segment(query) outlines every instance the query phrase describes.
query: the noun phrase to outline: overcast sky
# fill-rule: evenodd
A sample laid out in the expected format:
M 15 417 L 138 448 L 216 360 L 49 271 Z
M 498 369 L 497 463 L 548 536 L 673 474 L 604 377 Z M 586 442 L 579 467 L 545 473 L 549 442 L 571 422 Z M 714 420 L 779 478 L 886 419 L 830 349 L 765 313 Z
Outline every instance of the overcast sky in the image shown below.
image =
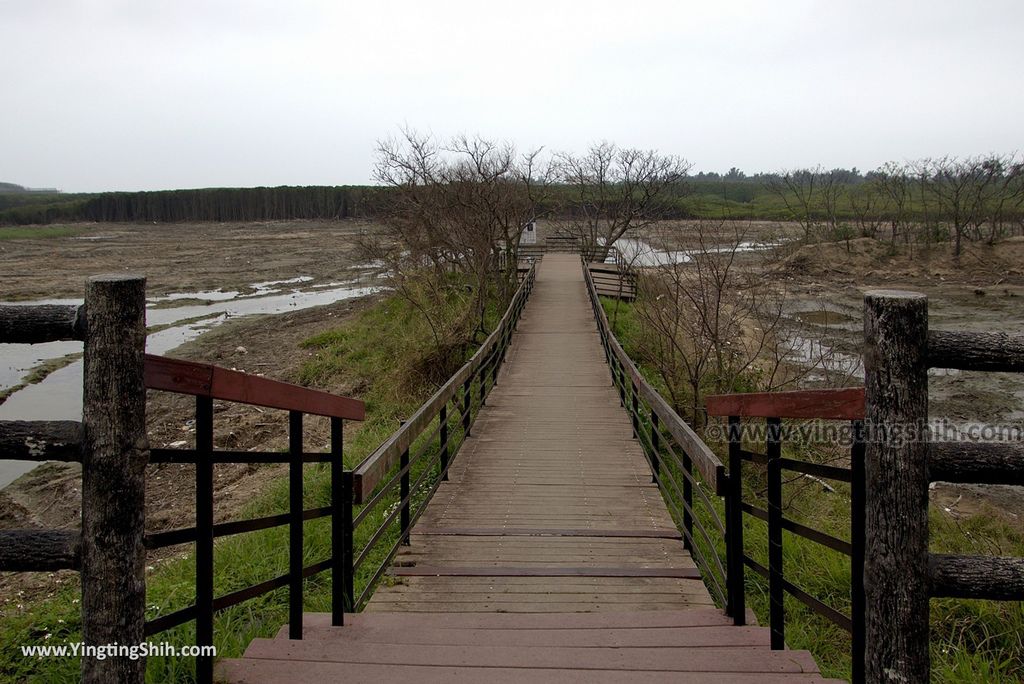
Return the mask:
M 0 0 L 0 181 L 81 191 L 227 186 L 367 183 L 371 177 L 375 143 L 406 125 L 444 137 L 461 131 L 513 142 L 522 148 L 581 150 L 590 142 L 602 140 L 684 156 L 699 170 L 773 170 L 818 164 L 870 169 L 888 160 L 1024 150 L 1024 3 L 1019 0 L 891 0 L 623 1 L 420 2 L 280 0 Z

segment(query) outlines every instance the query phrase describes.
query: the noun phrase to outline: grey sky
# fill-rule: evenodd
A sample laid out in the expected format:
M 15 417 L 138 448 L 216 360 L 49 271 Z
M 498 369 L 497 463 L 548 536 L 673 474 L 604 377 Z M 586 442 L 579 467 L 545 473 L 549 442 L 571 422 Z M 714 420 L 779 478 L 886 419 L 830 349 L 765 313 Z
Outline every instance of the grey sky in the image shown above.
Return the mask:
M 1019 0 L 839 1 L 649 1 L 385 2 L 194 0 L 0 0 L 0 180 L 77 191 L 223 186 L 366 183 L 370 180 L 375 142 L 405 124 L 443 136 L 465 131 L 514 142 L 521 147 L 578 150 L 599 139 L 686 156 L 700 170 L 770 170 L 808 165 L 875 167 L 886 160 L 1024 150 L 1024 4 Z

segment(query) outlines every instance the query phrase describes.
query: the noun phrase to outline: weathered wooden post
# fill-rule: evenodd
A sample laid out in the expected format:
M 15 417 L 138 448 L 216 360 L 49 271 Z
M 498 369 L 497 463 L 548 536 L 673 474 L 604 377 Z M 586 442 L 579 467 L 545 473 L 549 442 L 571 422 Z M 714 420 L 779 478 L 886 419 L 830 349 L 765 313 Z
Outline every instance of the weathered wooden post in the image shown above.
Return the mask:
M 928 491 L 927 456 L 927 297 L 918 293 L 882 290 L 866 292 L 864 302 L 864 346 L 866 439 L 865 474 L 865 677 L 868 682 L 929 682 Z
M 85 645 L 129 645 L 142 643 L 145 605 L 144 543 L 145 468 L 149 457 L 146 437 L 144 372 L 145 328 L 145 279 L 138 275 L 92 277 L 87 283 L 85 300 L 87 333 L 84 350 L 82 529 L 82 634 Z M 82 681 L 87 684 L 112 682 L 143 683 L 146 660 L 125 657 L 81 658 Z

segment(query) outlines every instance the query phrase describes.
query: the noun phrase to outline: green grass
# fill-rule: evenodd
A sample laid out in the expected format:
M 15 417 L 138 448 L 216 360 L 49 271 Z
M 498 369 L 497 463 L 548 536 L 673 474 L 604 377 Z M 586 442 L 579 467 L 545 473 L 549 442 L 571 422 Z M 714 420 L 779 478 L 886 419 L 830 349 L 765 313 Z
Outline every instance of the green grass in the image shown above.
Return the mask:
M 42 226 L 20 227 L 0 227 L 0 240 L 46 239 L 60 238 L 77 236 L 87 232 L 87 228 L 59 225 L 46 225 Z
M 303 345 L 315 354 L 301 367 L 300 382 L 331 388 L 347 387 L 367 401 L 367 421 L 348 425 L 344 456 L 347 467 L 354 466 L 386 439 L 435 389 L 423 372 L 423 364 L 433 357 L 429 335 L 407 303 L 392 296 L 377 303 L 346 324 L 313 337 Z M 20 655 L 19 645 L 77 642 L 81 628 L 77 577 L 48 599 L 26 603 L 22 609 L 11 611 L 0 625 L 0 681 L 35 682 L 64 682 L 78 679 L 78 659 L 27 660 Z M 215 595 L 219 596 L 287 573 L 288 534 L 286 526 L 219 539 L 215 546 Z M 287 620 L 287 588 L 283 588 L 217 613 L 213 638 L 220 658 L 240 655 L 254 637 L 272 637 Z M 189 606 L 194 598 L 195 564 L 188 546 L 176 556 L 147 572 L 147 619 Z M 437 439 L 427 442 L 432 427 L 409 450 L 423 455 L 412 470 L 412 481 L 424 480 L 413 496 L 414 513 L 437 476 Z M 151 656 L 147 664 L 147 682 L 194 682 L 194 660 Z M 238 520 L 288 511 L 288 478 L 276 480 L 238 516 Z M 304 565 L 309 565 L 330 557 L 330 517 L 306 522 L 304 529 Z M 308 464 L 304 470 L 304 505 L 306 509 L 330 504 L 330 478 L 327 464 Z M 398 538 L 397 515 L 355 576 L 355 593 L 359 596 Z M 330 571 L 305 580 L 304 610 L 325 612 L 331 609 Z M 383 499 L 356 530 L 355 549 L 357 555 L 395 506 L 398 498 L 396 493 Z M 181 645 L 195 643 L 193 622 L 149 638 Z M 463 434 L 456 411 L 450 417 L 450 441 L 457 446 Z M 490 326 L 498 319 L 497 306 L 488 311 Z M 479 386 L 473 385 L 474 404 L 478 404 Z M 475 347 L 467 343 L 463 354 L 468 357 Z
M 930 603 L 932 681 L 945 683 L 1024 681 L 1024 603 L 934 598 Z M 990 507 L 972 516 L 955 517 L 933 506 L 930 511 L 930 545 L 933 552 L 1024 557 L 1024 528 L 1006 513 Z M 851 563 L 847 556 L 784 530 L 783 535 L 783 560 L 786 579 L 847 616 L 850 612 Z M 787 594 L 785 599 L 786 641 L 790 648 L 810 650 L 826 677 L 851 678 L 849 634 Z M 844 483 L 830 482 L 832 493 L 810 480 L 794 480 L 783 485 L 784 516 L 842 539 L 850 540 L 850 490 Z M 710 560 L 713 554 L 725 561 L 725 544 L 712 525 L 712 513 L 696 494 L 694 511 L 712 539 L 708 540 L 696 529 L 697 552 L 709 561 L 701 570 L 723 580 Z M 749 569 L 745 573 L 746 602 L 762 625 L 769 624 L 768 582 Z M 744 553 L 767 566 L 767 523 L 746 514 L 744 518 Z M 615 334 L 633 359 L 639 358 L 639 325 L 628 304 L 619 303 Z M 766 510 L 764 467 L 745 462 L 743 478 L 744 500 Z M 785 443 L 783 455 L 794 459 L 826 462 L 844 455 L 844 447 L 813 447 Z M 683 474 L 669 464 L 662 493 L 677 523 L 681 525 L 681 498 L 671 485 L 672 478 L 681 485 Z M 719 520 L 725 520 L 722 502 L 705 486 L 701 486 Z M 641 365 L 641 370 L 655 388 L 662 389 L 660 378 Z M 725 444 L 710 444 L 721 459 L 725 461 Z M 611 321 L 614 303 L 607 299 L 603 303 Z M 748 449 L 763 452 L 763 445 L 749 444 Z M 704 578 L 714 597 L 712 579 Z M 784 472 L 784 483 L 794 474 Z

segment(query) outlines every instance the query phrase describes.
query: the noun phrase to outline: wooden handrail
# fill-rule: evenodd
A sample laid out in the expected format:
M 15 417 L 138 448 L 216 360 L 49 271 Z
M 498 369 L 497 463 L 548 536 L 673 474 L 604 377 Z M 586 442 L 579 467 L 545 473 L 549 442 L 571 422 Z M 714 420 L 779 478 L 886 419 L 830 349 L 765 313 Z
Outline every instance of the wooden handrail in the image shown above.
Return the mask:
M 856 420 L 864 418 L 864 387 L 824 389 L 713 395 L 706 398 L 706 409 L 709 416 L 726 416 L 842 420 Z
M 447 404 L 468 379 L 472 378 L 488 358 L 512 321 L 516 309 L 531 286 L 535 266 L 531 266 L 528 275 L 524 277 L 499 323 L 471 358 L 395 432 L 372 453 L 353 469 L 354 503 L 360 504 L 365 501 L 388 472 L 398 461 L 400 457 L 438 414 L 441 407 Z
M 597 299 L 598 295 L 588 268 L 584 263 L 583 271 L 589 295 L 597 304 L 595 308 L 599 326 L 606 332 L 609 347 L 630 379 L 636 386 L 639 394 L 659 417 L 661 424 L 687 453 L 705 481 L 717 494 L 723 494 L 726 481 L 725 466 L 704 442 L 647 381 L 622 347 L 612 332 L 605 312 Z
M 300 386 L 207 364 L 146 354 L 145 358 L 144 379 L 146 388 L 196 396 L 202 396 L 270 408 L 297 411 L 309 414 L 360 421 L 365 420 L 365 406 L 362 401 Z

